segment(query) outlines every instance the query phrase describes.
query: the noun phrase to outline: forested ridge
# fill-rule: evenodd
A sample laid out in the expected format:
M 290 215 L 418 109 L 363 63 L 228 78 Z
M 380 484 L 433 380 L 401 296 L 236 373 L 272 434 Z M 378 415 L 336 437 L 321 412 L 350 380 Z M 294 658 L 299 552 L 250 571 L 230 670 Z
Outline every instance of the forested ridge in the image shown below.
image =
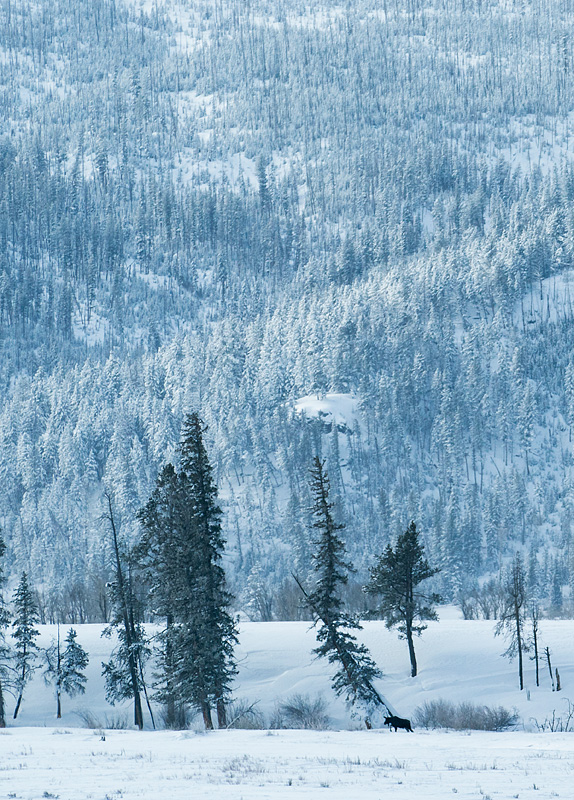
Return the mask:
M 183 416 L 196 410 L 209 426 L 206 437 L 221 495 L 228 570 L 239 608 L 254 591 L 276 593 L 295 564 L 300 575 L 310 566 L 308 470 L 315 454 L 326 458 L 335 499 L 346 524 L 347 547 L 362 580 L 385 544 L 416 519 L 446 599 L 497 570 L 519 549 L 524 552 L 530 585 L 550 602 L 567 604 L 574 571 L 571 531 L 573 509 L 571 427 L 574 423 L 574 335 L 570 289 L 574 266 L 574 171 L 570 157 L 573 101 L 572 4 L 566 0 L 328 2 L 310 9 L 300 0 L 258 0 L 124 3 L 111 0 L 40 0 L 35 5 L 0 0 L 0 422 L 0 521 L 12 566 L 12 582 L 26 569 L 49 614 L 80 621 L 105 618 L 110 565 L 101 494 L 112 494 L 123 540 L 133 544 L 139 536 L 136 514 L 147 502 L 160 469 L 176 455 Z M 358 412 L 343 423 L 294 410 L 300 397 L 352 395 Z

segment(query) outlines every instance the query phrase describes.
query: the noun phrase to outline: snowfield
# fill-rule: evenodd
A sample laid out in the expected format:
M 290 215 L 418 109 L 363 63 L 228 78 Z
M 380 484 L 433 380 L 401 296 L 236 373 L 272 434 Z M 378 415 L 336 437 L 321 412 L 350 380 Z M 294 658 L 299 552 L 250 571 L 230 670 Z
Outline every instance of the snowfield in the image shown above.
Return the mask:
M 222 731 L 206 734 L 162 732 L 106 731 L 104 741 L 100 731 L 61 729 L 24 728 L 8 730 L 0 736 L 0 797 L 5 798 L 59 798 L 63 800 L 129 800 L 139 798 L 181 800 L 224 796 L 228 800 L 282 800 L 286 798 L 329 798 L 333 800 L 380 800 L 391 796 L 396 800 L 462 798 L 514 798 L 544 800 L 554 797 L 571 798 L 574 767 L 572 756 L 573 737 L 567 734 L 483 733 L 398 732 Z
M 0 797 L 29 799 L 58 797 L 62 800 L 148 798 L 206 798 L 224 793 L 229 800 L 269 798 L 381 798 L 441 800 L 456 795 L 461 798 L 572 798 L 574 781 L 574 733 L 539 732 L 543 721 L 564 714 L 574 693 L 574 620 L 542 620 L 542 645 L 549 646 L 563 686 L 561 693 L 552 692 L 546 664 L 541 665 L 541 687 L 535 687 L 533 662 L 526 661 L 526 691 L 518 691 L 515 664 L 501 657 L 505 642 L 493 637 L 493 621 L 463 621 L 455 608 L 442 607 L 440 622 L 431 624 L 417 645 L 420 675 L 411 680 L 406 644 L 380 622 L 366 623 L 362 637 L 386 675 L 377 685 L 400 715 L 411 716 L 418 704 L 441 697 L 456 702 L 465 700 L 516 709 L 521 719 L 516 730 L 502 733 L 429 731 L 417 727 L 413 734 L 381 728 L 381 718 L 373 719 L 376 729 L 365 731 L 360 718 L 353 718 L 331 692 L 328 665 L 313 658 L 314 633 L 305 622 L 242 623 L 237 653 L 239 669 L 234 696 L 256 704 L 268 722 L 277 703 L 297 693 L 326 698 L 333 731 L 233 730 L 204 734 L 197 722 L 186 732 L 109 730 L 109 726 L 131 723 L 131 706 L 111 708 L 105 701 L 99 665 L 108 656 L 112 643 L 100 637 L 101 625 L 77 626 L 79 640 L 91 653 L 86 696 L 63 699 L 64 717 L 58 724 L 52 692 L 38 672 L 26 693 L 18 721 L 0 733 Z M 48 646 L 55 626 L 42 626 L 40 646 Z M 96 729 L 83 728 L 87 710 Z

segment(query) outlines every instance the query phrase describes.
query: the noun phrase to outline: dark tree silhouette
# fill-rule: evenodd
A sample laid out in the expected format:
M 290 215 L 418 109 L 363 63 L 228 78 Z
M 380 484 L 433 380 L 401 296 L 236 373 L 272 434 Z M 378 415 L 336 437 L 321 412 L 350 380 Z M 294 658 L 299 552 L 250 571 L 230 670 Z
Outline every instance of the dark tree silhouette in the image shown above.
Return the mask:
M 500 619 L 495 628 L 495 635 L 504 634 L 509 643 L 504 655 L 509 658 L 517 657 L 519 682 L 520 690 L 524 689 L 523 656 L 527 649 L 524 633 L 526 606 L 528 598 L 524 568 L 521 556 L 517 553 L 511 566 L 507 572 L 503 585 L 504 597 L 504 604 Z
M 378 606 L 377 613 L 385 619 L 388 628 L 397 627 L 401 636 L 407 639 L 411 666 L 411 677 L 417 676 L 417 664 L 414 646 L 414 635 L 420 635 L 427 628 L 423 621 L 439 619 L 433 606 L 442 598 L 435 592 L 428 593 L 418 588 L 424 581 L 441 571 L 431 567 L 424 555 L 424 548 L 419 538 L 415 523 L 411 522 L 406 532 L 399 536 L 394 548 L 389 543 L 371 571 L 370 581 L 365 588 L 366 592 L 378 598 Z
M 329 499 L 329 478 L 320 457 L 315 457 L 311 471 L 310 487 L 313 499 L 313 527 L 316 538 L 313 543 L 313 575 L 310 590 L 306 589 L 297 577 L 297 582 L 314 617 L 319 645 L 313 652 L 339 667 L 331 682 L 337 695 L 343 694 L 347 702 L 353 705 L 360 702 L 368 709 L 375 705 L 387 705 L 373 686 L 373 680 L 383 675 L 370 655 L 366 646 L 357 642 L 356 637 L 349 631 L 361 629 L 361 625 L 355 617 L 345 612 L 341 594 L 341 588 L 347 584 L 349 574 L 354 569 L 346 559 L 345 544 L 338 533 L 345 527 L 335 522 L 333 515 L 333 505 Z
M 39 621 L 38 607 L 32 590 L 29 585 L 27 573 L 23 572 L 14 596 L 14 618 L 12 624 L 13 629 L 12 636 L 15 642 L 14 653 L 15 686 L 17 694 L 17 699 L 13 719 L 17 718 L 21 705 L 25 688 L 31 679 L 37 667 L 38 648 L 34 639 L 40 634 L 35 626 Z

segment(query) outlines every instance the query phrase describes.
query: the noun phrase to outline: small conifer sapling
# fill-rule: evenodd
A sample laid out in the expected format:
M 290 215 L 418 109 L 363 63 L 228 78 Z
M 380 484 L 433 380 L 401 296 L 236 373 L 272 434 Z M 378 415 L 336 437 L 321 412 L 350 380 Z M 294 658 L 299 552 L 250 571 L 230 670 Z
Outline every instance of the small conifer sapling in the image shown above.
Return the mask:
M 86 677 L 83 672 L 87 666 L 89 661 L 88 655 L 81 645 L 77 642 L 77 632 L 71 627 L 64 642 L 65 648 L 61 648 L 60 627 L 58 623 L 57 637 L 45 652 L 45 658 L 46 666 L 44 674 L 45 682 L 54 684 L 57 706 L 57 718 L 61 719 L 61 696 L 63 692 L 71 697 L 85 692 Z

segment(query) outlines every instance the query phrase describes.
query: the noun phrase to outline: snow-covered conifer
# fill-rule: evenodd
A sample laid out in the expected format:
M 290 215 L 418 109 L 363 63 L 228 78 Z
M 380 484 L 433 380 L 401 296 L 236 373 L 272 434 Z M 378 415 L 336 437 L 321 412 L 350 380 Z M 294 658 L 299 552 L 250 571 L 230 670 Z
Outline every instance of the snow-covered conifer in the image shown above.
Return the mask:
M 349 573 L 353 571 L 352 565 L 347 561 L 345 544 L 338 533 L 345 527 L 335 522 L 332 503 L 329 498 L 329 480 L 322 460 L 317 456 L 310 471 L 310 485 L 313 502 L 313 528 L 315 534 L 313 560 L 314 573 L 311 577 L 308 591 L 297 578 L 317 627 L 317 638 L 319 645 L 314 651 L 318 656 L 327 658 L 330 664 L 336 665 L 337 669 L 332 679 L 333 688 L 338 695 L 343 695 L 350 705 L 362 705 L 365 710 L 384 703 L 372 683 L 381 673 L 365 645 L 359 643 L 351 631 L 361 629 L 360 621 L 345 611 L 340 590 L 347 584 Z
M 422 590 L 419 585 L 439 572 L 438 568 L 431 567 L 424 554 L 424 548 L 415 525 L 412 521 L 406 531 L 399 536 L 395 546 L 389 543 L 371 571 L 370 580 L 365 588 L 366 592 L 378 598 L 378 612 L 385 620 L 388 628 L 397 627 L 401 636 L 407 640 L 411 665 L 411 676 L 416 677 L 418 669 L 414 645 L 414 635 L 420 635 L 426 628 L 425 621 L 438 619 L 434 605 L 441 600 L 437 593 Z
M 57 718 L 61 719 L 61 696 L 63 692 L 71 697 L 77 694 L 84 694 L 85 690 L 86 677 L 83 672 L 89 663 L 89 656 L 82 646 L 77 642 L 77 632 L 71 627 L 66 637 L 64 651 L 61 647 L 60 632 L 60 627 L 58 623 L 57 637 L 45 651 L 45 665 L 44 677 L 47 683 L 52 683 L 55 689 L 57 708 Z
M 12 635 L 14 642 L 14 684 L 17 698 L 13 718 L 17 718 L 21 705 L 25 689 L 37 668 L 38 648 L 35 640 L 39 633 L 36 626 L 39 621 L 39 615 L 36 600 L 29 584 L 27 573 L 23 572 L 13 598 L 14 610 L 12 625 L 13 630 Z

